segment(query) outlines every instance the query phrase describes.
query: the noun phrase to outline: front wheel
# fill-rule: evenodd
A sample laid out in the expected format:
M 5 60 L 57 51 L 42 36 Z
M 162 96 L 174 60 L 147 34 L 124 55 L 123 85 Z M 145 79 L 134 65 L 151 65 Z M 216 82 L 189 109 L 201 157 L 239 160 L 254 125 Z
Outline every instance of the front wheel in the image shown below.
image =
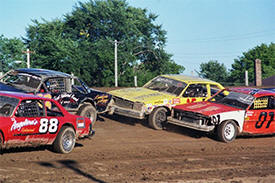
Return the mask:
M 167 121 L 167 109 L 163 108 L 165 107 L 160 107 L 155 109 L 154 109 L 152 113 L 149 116 L 149 123 L 150 127 L 152 127 L 154 129 L 158 130 L 162 130 L 166 121 Z
M 217 134 L 220 141 L 228 143 L 233 141 L 236 137 L 238 132 L 236 124 L 232 121 L 224 121 L 226 122 L 222 122 L 218 127 L 218 134 Z
M 72 127 L 64 126 L 60 129 L 60 131 L 57 136 L 53 144 L 53 148 L 55 152 L 66 154 L 66 153 L 70 153 L 73 149 L 75 145 L 76 136 L 75 133 L 74 129 Z
M 90 119 L 92 124 L 92 126 L 93 128 L 96 122 L 97 115 L 97 111 L 96 111 L 95 107 L 90 104 L 84 104 L 79 110 L 78 115 L 86 117 Z
M 4 140 L 2 139 L 4 139 L 2 133 L 0 131 L 0 153 L 2 153 L 3 149 Z

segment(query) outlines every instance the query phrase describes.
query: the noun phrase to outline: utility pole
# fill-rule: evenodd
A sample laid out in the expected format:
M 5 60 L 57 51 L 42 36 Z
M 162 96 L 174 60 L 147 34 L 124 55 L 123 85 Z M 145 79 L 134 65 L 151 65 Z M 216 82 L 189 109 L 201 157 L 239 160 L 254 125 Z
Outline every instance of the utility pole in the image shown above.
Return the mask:
M 248 83 L 249 80 L 248 79 L 248 72 L 249 71 L 245 70 L 245 86 L 246 86 L 250 85 Z
M 115 87 L 118 87 L 118 83 L 117 72 L 117 45 L 118 43 L 116 39 L 114 42 L 115 46 L 114 50 L 115 60 Z
M 30 53 L 36 53 L 34 51 L 30 51 L 28 48 L 27 51 L 24 51 L 22 52 L 27 54 L 27 68 L 30 68 Z

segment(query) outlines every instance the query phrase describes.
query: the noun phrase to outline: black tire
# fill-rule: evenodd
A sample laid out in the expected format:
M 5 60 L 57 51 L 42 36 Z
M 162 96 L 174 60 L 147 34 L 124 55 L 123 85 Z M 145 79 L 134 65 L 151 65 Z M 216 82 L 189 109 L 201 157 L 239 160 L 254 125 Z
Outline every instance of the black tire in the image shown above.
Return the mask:
M 90 104 L 84 104 L 84 105 L 80 107 L 78 114 L 78 115 L 83 116 L 89 118 L 90 118 L 92 125 L 93 128 L 96 122 L 97 116 L 97 112 L 95 108 L 95 107 Z
M 4 153 L 3 152 L 3 145 L 4 141 L 3 138 L 4 140 L 2 133 L 0 131 L 0 154 Z
M 70 153 L 73 149 L 75 145 L 76 137 L 74 129 L 72 127 L 64 126 L 60 129 L 60 130 L 53 144 L 53 150 L 56 152 L 65 154 Z
M 152 113 L 149 116 L 149 126 L 153 128 L 154 129 L 158 130 L 162 130 L 167 120 L 167 109 L 163 108 L 165 107 L 160 107 L 155 109 L 154 109 Z
M 236 137 L 238 133 L 238 129 L 235 123 L 236 122 L 230 121 L 225 121 L 221 123 L 218 127 L 217 135 L 219 140 L 226 143 L 232 142 Z

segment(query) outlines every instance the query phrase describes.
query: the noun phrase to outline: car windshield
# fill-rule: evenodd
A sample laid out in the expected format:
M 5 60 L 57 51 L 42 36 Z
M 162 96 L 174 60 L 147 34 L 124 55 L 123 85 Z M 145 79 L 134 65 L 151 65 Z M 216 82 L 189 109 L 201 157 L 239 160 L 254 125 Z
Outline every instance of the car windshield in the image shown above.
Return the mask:
M 222 93 L 221 93 L 216 96 L 214 101 L 212 100 L 210 100 L 211 102 L 225 104 L 223 105 L 228 105 L 234 107 L 242 109 L 246 109 L 247 107 L 253 103 L 254 99 L 254 97 L 252 95 L 240 93 L 231 91 L 228 95 L 222 95 Z
M 23 91 L 30 92 L 34 92 L 38 87 L 40 83 L 41 79 L 40 77 L 35 76 L 25 73 L 20 73 L 16 71 L 12 71 L 14 72 L 9 73 L 1 79 L 6 84 L 10 85 L 18 89 L 25 90 Z
M 0 96 L 0 116 L 11 116 L 11 115 L 13 112 L 15 108 L 18 104 L 19 103 L 19 99 L 9 97 L 5 96 Z
M 179 81 L 178 81 L 168 78 L 160 76 L 154 79 L 149 83 L 143 86 L 145 87 L 145 88 L 158 91 L 161 92 L 165 92 L 174 95 L 179 96 L 183 90 L 187 85 L 186 83 Z

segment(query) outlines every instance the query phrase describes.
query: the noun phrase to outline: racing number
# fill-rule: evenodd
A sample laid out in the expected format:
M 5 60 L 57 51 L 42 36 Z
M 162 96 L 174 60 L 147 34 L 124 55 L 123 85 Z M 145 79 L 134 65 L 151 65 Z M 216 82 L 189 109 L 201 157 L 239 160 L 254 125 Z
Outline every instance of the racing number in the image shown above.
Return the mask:
M 255 127 L 256 128 L 261 128 L 266 120 L 267 118 L 267 112 L 261 112 L 260 117 L 259 115 L 259 120 L 256 122 Z M 270 128 L 269 127 L 274 118 L 274 112 L 269 112 L 270 119 L 267 123 L 266 128 Z
M 59 123 L 57 119 L 53 118 L 49 120 L 45 118 L 43 118 L 40 120 L 40 124 L 39 131 L 41 133 L 47 133 L 45 132 L 49 131 L 49 133 L 55 133 L 57 131 L 58 127 L 58 123 Z

